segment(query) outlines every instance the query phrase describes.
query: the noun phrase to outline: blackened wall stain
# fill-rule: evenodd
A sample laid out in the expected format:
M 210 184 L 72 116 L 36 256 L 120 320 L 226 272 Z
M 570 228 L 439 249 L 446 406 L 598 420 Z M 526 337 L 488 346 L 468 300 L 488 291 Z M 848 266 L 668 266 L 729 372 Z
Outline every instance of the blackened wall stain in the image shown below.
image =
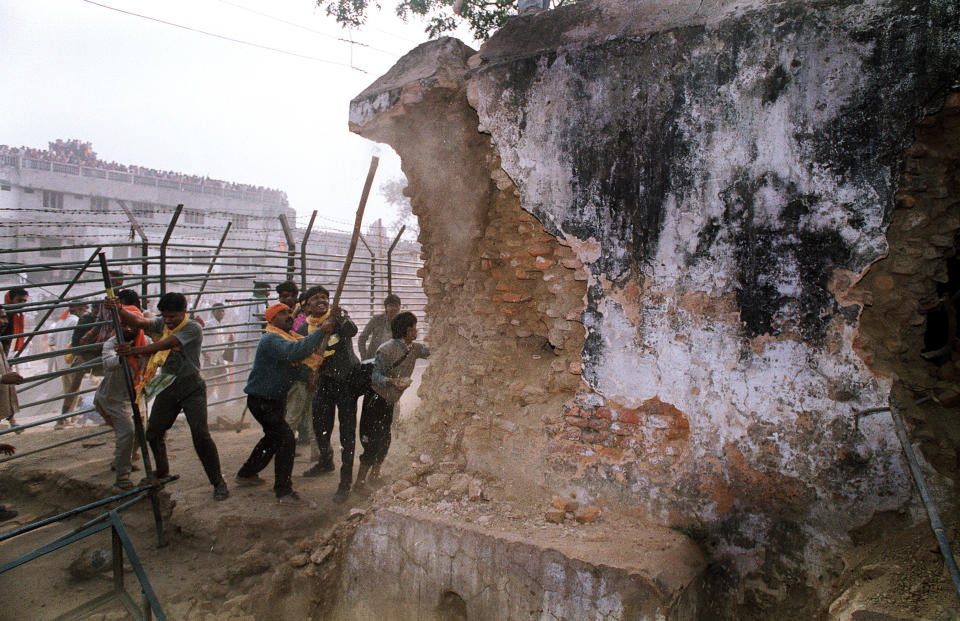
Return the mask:
M 569 151 L 573 174 L 574 212 L 563 223 L 563 228 L 575 234 L 595 235 L 598 224 L 603 238 L 623 241 L 628 249 L 626 256 L 603 255 L 600 268 L 614 280 L 626 271 L 630 263 L 644 265 L 655 252 L 663 225 L 665 204 L 669 194 L 689 183 L 690 179 L 682 164 L 687 158 L 689 146 L 678 123 L 684 95 L 680 88 L 649 89 L 649 72 L 673 72 L 684 63 L 674 39 L 675 32 L 643 42 L 620 40 L 581 51 L 567 60 L 582 83 L 589 83 L 600 72 L 617 76 L 604 87 L 605 97 L 596 113 L 608 117 L 601 131 L 589 124 L 571 123 L 562 142 Z M 680 32 L 687 37 L 702 36 L 703 30 L 698 27 Z
M 822 199 L 818 196 L 799 192 L 794 184 L 769 173 L 758 179 L 750 178 L 746 171 L 741 171 L 740 177 L 720 194 L 724 204 L 724 240 L 732 249 L 737 279 L 736 295 L 742 321 L 749 336 L 780 333 L 785 325 L 795 325 L 801 337 L 812 344 L 821 342 L 828 326 L 840 308 L 827 286 L 830 277 L 834 270 L 847 264 L 851 254 L 849 246 L 835 229 L 808 229 L 804 224 L 805 218 Z M 784 203 L 778 214 L 757 214 L 756 196 L 765 188 L 784 198 Z M 701 236 L 700 244 L 704 244 L 712 235 Z M 794 292 L 794 280 L 801 290 L 798 296 Z
M 787 86 L 791 81 L 791 76 L 782 65 L 777 65 L 770 73 L 763 83 L 763 103 L 768 104 L 775 102 Z
M 715 254 L 718 240 L 729 242 L 735 263 L 737 301 L 747 336 L 778 334 L 788 328 L 814 344 L 821 340 L 838 307 L 825 285 L 836 268 L 860 271 L 879 256 L 876 242 L 852 246 L 839 231 L 869 229 L 861 237 L 876 236 L 884 215 L 892 210 L 895 184 L 890 165 L 921 113 L 957 78 L 960 47 L 952 30 L 929 26 L 959 17 L 955 2 L 895 0 L 875 19 L 849 20 L 836 17 L 864 9 L 854 0 L 832 3 L 785 3 L 739 14 L 711 26 L 685 25 L 636 39 L 620 37 L 557 53 L 542 53 L 486 69 L 522 109 L 545 104 L 529 97 L 539 79 L 555 69 L 564 73 L 564 96 L 580 103 L 552 137 L 571 167 L 572 202 L 568 207 L 536 206 L 532 209 L 551 231 L 602 241 L 601 257 L 590 268 L 615 283 L 638 271 L 651 274 L 670 206 L 703 199 L 708 172 L 698 168 L 716 130 L 748 137 L 737 145 L 751 160 L 748 171 L 721 190 L 724 217 L 706 216 L 692 253 L 682 258 L 688 267 L 724 260 Z M 827 175 L 835 188 L 844 185 L 860 189 L 857 199 L 831 207 L 837 196 L 802 194 L 770 171 L 761 154 L 768 151 L 752 111 L 775 105 L 786 105 L 787 133 L 795 142 L 802 176 Z M 816 71 L 840 53 L 862 62 L 865 73 L 836 93 Z M 784 195 L 781 219 L 754 219 L 755 192 L 765 183 L 774 183 Z M 835 116 L 813 124 L 821 110 L 809 108 L 813 101 L 840 101 Z M 517 122 L 521 133 L 529 132 L 526 109 Z M 833 222 L 823 215 L 832 212 L 841 217 Z

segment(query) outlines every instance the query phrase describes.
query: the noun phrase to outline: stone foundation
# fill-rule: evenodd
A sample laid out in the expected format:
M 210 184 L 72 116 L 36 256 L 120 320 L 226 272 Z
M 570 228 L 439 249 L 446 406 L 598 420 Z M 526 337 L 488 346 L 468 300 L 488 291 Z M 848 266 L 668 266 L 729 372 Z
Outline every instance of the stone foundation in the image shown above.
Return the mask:
M 344 559 L 339 606 L 334 618 L 342 620 L 390 619 L 394 621 L 516 619 L 697 620 L 702 596 L 699 575 L 705 565 L 701 552 L 683 536 L 665 529 L 645 529 L 626 550 L 618 539 L 592 538 L 589 543 L 557 540 L 543 534 L 487 529 L 415 511 L 395 508 L 377 511 L 356 533 Z

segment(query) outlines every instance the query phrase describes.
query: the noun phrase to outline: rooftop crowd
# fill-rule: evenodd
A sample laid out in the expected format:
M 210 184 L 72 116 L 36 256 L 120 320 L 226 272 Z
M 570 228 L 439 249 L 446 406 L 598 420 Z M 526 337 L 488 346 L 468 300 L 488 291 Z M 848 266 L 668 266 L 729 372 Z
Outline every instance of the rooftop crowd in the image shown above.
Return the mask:
M 0 144 L 0 155 L 17 156 L 42 161 L 67 164 L 153 177 L 206 187 L 237 191 L 264 193 L 278 198 L 283 206 L 288 204 L 286 193 L 278 190 L 246 184 L 223 181 L 204 176 L 190 175 L 178 172 L 159 170 L 141 166 L 121 164 L 114 161 L 106 162 L 99 159 L 92 148 L 92 143 L 74 139 L 58 139 L 48 143 L 48 149 L 44 150 L 24 146 L 14 147 Z

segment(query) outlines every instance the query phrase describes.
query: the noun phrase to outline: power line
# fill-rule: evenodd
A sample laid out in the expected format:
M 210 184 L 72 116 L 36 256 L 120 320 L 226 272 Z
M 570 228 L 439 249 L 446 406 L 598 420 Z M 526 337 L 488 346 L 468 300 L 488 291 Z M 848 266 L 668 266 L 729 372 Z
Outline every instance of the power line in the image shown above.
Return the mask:
M 346 39 L 290 21 L 267 14 L 247 7 L 224 0 L 216 0 L 219 2 L 238 9 L 281 23 L 341 42 L 352 45 L 356 45 L 393 56 L 398 57 L 397 53 L 372 46 L 368 44 Z
M 238 39 L 156 18 L 99 3 L 92 0 L 82 0 L 83 2 L 117 12 L 193 32 L 236 43 L 305 59 L 349 68 L 366 74 L 368 72 L 353 65 L 302 54 L 272 47 L 244 40 Z

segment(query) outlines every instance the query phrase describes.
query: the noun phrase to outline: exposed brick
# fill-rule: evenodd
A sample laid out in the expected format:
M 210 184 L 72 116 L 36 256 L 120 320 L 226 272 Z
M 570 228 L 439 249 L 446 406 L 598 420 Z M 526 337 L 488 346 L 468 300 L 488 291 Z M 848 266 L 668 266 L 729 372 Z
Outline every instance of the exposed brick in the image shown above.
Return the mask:
M 500 307 L 499 309 L 502 314 L 508 316 L 517 316 L 519 313 L 516 308 L 506 307 Z
M 898 207 L 908 209 L 915 206 L 915 201 L 914 197 L 907 195 L 896 195 L 895 200 Z
M 519 303 L 522 299 L 520 295 L 516 293 L 505 293 L 502 297 L 502 301 L 509 303 Z
M 539 245 L 534 245 L 528 248 L 527 251 L 529 255 L 536 257 L 548 255 L 552 253 L 552 249 L 548 245 L 537 244 Z
M 591 429 L 584 429 L 581 434 L 581 441 L 590 444 L 596 443 L 599 439 L 600 435 L 598 431 Z
M 613 433 L 623 436 L 624 435 L 635 435 L 638 431 L 637 425 L 623 422 L 612 423 L 610 428 Z
M 596 418 L 588 418 L 590 419 L 585 419 L 591 429 L 598 430 L 603 430 L 608 429 L 610 425 L 610 421 L 602 419 Z
M 589 425 L 589 420 L 574 416 L 565 416 L 564 419 L 569 425 L 580 428 L 587 428 Z
M 613 414 L 610 408 L 601 407 L 596 409 L 594 413 L 595 417 L 603 419 L 612 420 L 613 418 Z
M 515 291 L 515 287 L 507 283 L 501 282 L 496 285 L 495 290 L 502 292 L 510 292 Z
M 621 408 L 619 411 L 619 416 L 618 420 L 623 423 L 636 424 L 640 423 L 641 418 L 638 410 L 630 408 Z

